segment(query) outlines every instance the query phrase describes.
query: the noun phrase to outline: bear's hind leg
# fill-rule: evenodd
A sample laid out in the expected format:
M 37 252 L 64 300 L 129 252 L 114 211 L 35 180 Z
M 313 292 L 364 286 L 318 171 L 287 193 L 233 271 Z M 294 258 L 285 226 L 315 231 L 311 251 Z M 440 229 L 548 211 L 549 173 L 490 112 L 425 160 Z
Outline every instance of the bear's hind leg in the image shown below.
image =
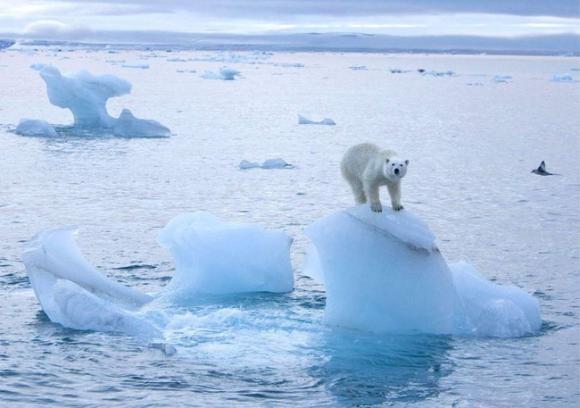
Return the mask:
M 363 204 L 367 202 L 367 197 L 366 197 L 362 183 L 361 183 L 357 181 L 351 184 L 352 189 L 354 196 L 356 205 L 357 204 Z

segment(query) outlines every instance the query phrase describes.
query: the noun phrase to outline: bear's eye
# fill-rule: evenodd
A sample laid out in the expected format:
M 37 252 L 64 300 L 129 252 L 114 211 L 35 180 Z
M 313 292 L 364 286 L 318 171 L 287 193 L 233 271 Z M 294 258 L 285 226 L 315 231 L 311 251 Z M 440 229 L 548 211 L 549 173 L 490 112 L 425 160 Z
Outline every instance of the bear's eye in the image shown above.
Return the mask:
M 395 163 L 393 163 L 392 166 L 395 166 Z

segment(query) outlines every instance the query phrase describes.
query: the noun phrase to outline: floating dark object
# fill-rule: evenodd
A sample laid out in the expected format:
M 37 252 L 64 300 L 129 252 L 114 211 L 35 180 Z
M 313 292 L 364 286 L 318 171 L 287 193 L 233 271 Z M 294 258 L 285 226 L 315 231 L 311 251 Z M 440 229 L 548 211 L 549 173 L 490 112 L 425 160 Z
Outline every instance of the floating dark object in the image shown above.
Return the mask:
M 551 173 L 547 171 L 546 170 L 545 162 L 543 160 L 540 165 L 537 169 L 532 170 L 531 172 L 542 176 L 556 175 L 560 175 L 559 174 L 553 173 Z
M 421 68 L 422 69 L 419 69 L 416 71 L 422 74 L 426 72 L 426 70 Z

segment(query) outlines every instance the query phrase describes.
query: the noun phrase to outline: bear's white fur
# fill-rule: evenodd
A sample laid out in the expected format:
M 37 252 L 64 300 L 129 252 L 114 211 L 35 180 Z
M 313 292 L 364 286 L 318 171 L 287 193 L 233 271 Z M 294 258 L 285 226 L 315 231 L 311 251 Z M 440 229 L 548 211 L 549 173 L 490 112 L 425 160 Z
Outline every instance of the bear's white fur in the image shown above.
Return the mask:
M 407 172 L 408 160 L 399 159 L 396 152 L 389 150 L 381 150 L 378 146 L 368 143 L 353 146 L 346 151 L 341 163 L 341 169 L 343 176 L 351 186 L 357 204 L 363 204 L 369 201 L 373 212 L 382 212 L 382 205 L 380 201 L 379 187 L 383 185 L 387 186 L 391 198 L 392 208 L 396 211 L 403 209 L 401 202 L 401 191 L 400 182 Z

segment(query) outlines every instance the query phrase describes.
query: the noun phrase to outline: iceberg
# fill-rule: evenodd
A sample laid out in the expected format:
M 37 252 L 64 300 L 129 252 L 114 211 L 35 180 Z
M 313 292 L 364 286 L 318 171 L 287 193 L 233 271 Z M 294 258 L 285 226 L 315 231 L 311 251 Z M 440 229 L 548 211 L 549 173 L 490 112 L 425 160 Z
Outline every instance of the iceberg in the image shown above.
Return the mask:
M 28 242 L 22 256 L 31 284 L 36 296 L 49 319 L 66 327 L 81 330 L 92 330 L 122 332 L 145 338 L 161 338 L 160 330 L 138 314 L 137 309 L 152 300 L 150 296 L 128 287 L 119 284 L 107 278 L 89 264 L 80 252 L 74 238 L 75 229 L 66 228 L 44 231 Z
M 261 166 L 259 163 L 255 162 L 251 162 L 246 160 L 242 160 L 239 165 L 239 168 L 242 170 L 252 169 L 255 168 L 260 168 Z
M 168 136 L 170 132 L 168 128 L 155 121 L 135 118 L 129 109 L 124 109 L 119 118 L 114 118 L 107 112 L 106 105 L 109 98 L 128 94 L 131 90 L 131 84 L 125 80 L 112 75 L 93 75 L 86 71 L 81 71 L 64 75 L 54 66 L 39 64 L 33 64 L 32 68 L 38 71 L 41 77 L 46 83 L 49 100 L 52 104 L 60 107 L 70 109 L 74 117 L 74 127 L 113 131 L 114 135 L 124 137 L 159 137 Z
M 136 118 L 129 109 L 123 109 L 122 113 L 116 121 L 112 129 L 115 136 L 124 137 L 167 137 L 170 133 L 169 129 L 158 122 L 153 120 L 148 120 Z
M 106 104 L 109 98 L 128 94 L 131 90 L 131 83 L 112 75 L 106 75 L 96 76 L 84 71 L 63 75 L 56 67 L 42 64 L 33 64 L 32 68 L 39 71 L 40 76 L 46 83 L 49 100 L 53 105 L 70 109 L 74 117 L 76 127 L 111 128 L 116 120 L 107 113 Z
M 326 217 L 313 223 L 305 232 L 313 240 L 303 272 L 324 283 L 327 296 L 325 321 L 331 325 L 382 333 L 419 333 L 490 337 L 516 337 L 533 333 L 540 329 L 541 321 L 538 303 L 533 297 L 518 288 L 501 286 L 484 279 L 466 264 L 448 265 L 439 250 L 434 236 L 425 223 L 408 211 L 395 212 L 387 208 L 383 213 L 372 213 L 367 205 L 361 205 Z
M 321 120 L 310 120 L 299 114 L 298 117 L 298 123 L 300 124 L 315 125 L 336 125 L 335 121 L 329 118 L 325 118 Z
M 175 216 L 158 235 L 158 242 L 172 253 L 175 265 L 175 275 L 167 287 L 169 296 L 175 298 L 187 298 L 197 295 L 220 295 L 253 292 L 265 292 L 284 293 L 293 290 L 293 275 L 289 253 L 292 239 L 282 231 L 270 231 L 256 225 L 224 223 L 209 213 L 198 212 Z
M 28 136 L 56 137 L 57 133 L 53 126 L 52 126 L 47 122 L 43 120 L 29 119 L 21 119 L 18 125 L 15 130 L 16 133 L 21 135 Z
M 232 68 L 227 68 L 225 67 L 220 69 L 218 73 L 210 71 L 205 71 L 201 78 L 208 79 L 231 80 L 237 79 L 235 78 L 240 75 L 240 71 Z

